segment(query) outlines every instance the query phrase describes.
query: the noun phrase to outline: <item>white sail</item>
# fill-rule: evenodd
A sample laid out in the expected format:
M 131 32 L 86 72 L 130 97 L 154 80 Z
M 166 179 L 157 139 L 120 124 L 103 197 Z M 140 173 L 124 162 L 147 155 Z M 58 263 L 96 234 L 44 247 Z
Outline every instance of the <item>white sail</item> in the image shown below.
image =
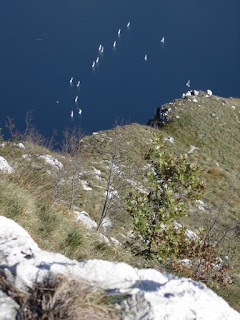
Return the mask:
M 164 43 L 165 43 L 165 37 L 162 37 L 161 41 L 159 42 Z
M 130 22 L 128 22 L 127 25 L 128 29 L 130 26 Z
M 146 54 L 144 57 L 145 62 L 146 61 L 148 60 L 148 56 Z
M 75 104 L 78 100 L 78 96 L 76 96 L 75 100 Z
M 114 40 L 113 47 L 116 47 L 117 42 L 115 41 Z
M 121 29 L 119 29 L 118 31 L 118 35 L 119 37 L 121 33 Z
M 70 115 L 73 119 L 73 112 L 72 110 Z
M 95 60 L 92 64 L 92 68 L 96 67 L 95 66 Z
M 82 111 L 79 107 L 78 112 L 80 116 L 82 113 Z
M 188 80 L 186 84 L 187 87 L 190 87 L 190 80 Z
M 96 62 L 97 63 L 99 63 L 99 57 L 97 57 Z
M 80 85 L 80 81 L 78 81 L 76 86 L 79 87 Z
M 69 82 L 71 85 L 73 81 L 73 77 L 72 77 Z
M 102 47 L 102 45 L 100 43 L 99 48 L 98 50 L 101 51 Z

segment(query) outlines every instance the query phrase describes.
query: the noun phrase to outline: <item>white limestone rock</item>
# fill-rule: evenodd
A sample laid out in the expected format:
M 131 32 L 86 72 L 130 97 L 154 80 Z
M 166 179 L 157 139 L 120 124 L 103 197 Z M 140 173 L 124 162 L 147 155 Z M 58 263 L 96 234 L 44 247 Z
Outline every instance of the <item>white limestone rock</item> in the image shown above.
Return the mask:
M 24 150 L 26 149 L 23 143 L 16 143 L 18 144 L 14 143 L 14 146 Z
M 122 246 L 121 242 L 115 238 L 114 237 L 110 237 L 110 239 L 113 243 L 114 245 L 118 246 Z
M 192 320 L 196 319 L 201 320 L 236 320 L 240 319 L 240 315 L 235 311 L 221 298 L 203 284 L 186 278 L 178 278 L 166 273 L 161 273 L 153 269 L 138 269 L 124 263 L 116 263 L 98 260 L 91 260 L 80 263 L 88 275 L 88 280 L 101 284 L 105 289 L 112 290 L 113 293 L 127 293 L 136 294 L 140 291 L 144 292 L 145 298 L 151 305 L 149 319 L 164 320 Z
M 234 310 L 221 298 L 203 284 L 186 278 L 179 278 L 167 273 L 162 273 L 153 269 L 140 269 L 134 268 L 127 264 L 123 263 L 98 260 L 88 260 L 80 262 L 69 259 L 60 254 L 52 253 L 40 250 L 36 243 L 32 240 L 28 233 L 15 222 L 13 220 L 0 216 L 0 250 L 1 264 L 4 264 L 4 269 L 17 287 L 23 289 L 24 283 L 30 286 L 46 277 L 49 277 L 50 273 L 54 275 L 58 273 L 94 283 L 98 286 L 112 293 L 121 294 L 127 293 L 131 298 L 135 305 L 131 303 L 126 303 L 125 309 L 126 313 L 124 320 L 130 319 L 173 320 L 240 320 L 240 314 Z M 141 307 L 143 304 L 147 312 L 143 318 L 143 311 Z
M 109 217 L 105 217 L 103 220 L 102 225 L 101 225 L 105 232 L 109 227 L 110 229 L 112 226 L 112 222 Z
M 186 229 L 185 233 L 186 237 L 193 240 L 198 239 L 199 239 L 199 238 L 196 233 L 189 229 Z
M 83 180 L 79 181 L 81 182 L 83 190 L 88 191 L 94 190 L 89 186 L 89 185 L 87 181 Z
M 85 211 L 75 211 L 76 216 L 77 220 L 81 221 L 88 229 L 95 229 L 97 228 L 97 224 L 94 220 L 90 218 L 89 214 Z
M 205 205 L 204 201 L 200 200 L 196 200 L 196 202 L 198 205 L 198 209 L 205 212 L 206 211 L 205 207 L 206 209 L 206 203 Z
M 9 165 L 6 159 L 1 156 L 0 157 L 0 171 L 4 172 L 5 173 L 10 173 L 8 174 L 14 173 L 14 169 Z
M 17 313 L 17 309 L 19 309 L 19 305 L 11 298 L 6 294 L 0 290 L 0 319 L 3 320 L 11 320 L 16 319 Z
M 56 168 L 57 169 L 63 169 L 63 164 L 58 160 L 53 157 L 54 156 L 48 155 L 41 155 L 38 157 L 42 159 L 46 161 L 44 162 Z
M 102 243 L 109 244 L 110 244 L 110 242 L 108 238 L 104 235 L 103 234 L 99 234 L 99 238 L 100 238 Z

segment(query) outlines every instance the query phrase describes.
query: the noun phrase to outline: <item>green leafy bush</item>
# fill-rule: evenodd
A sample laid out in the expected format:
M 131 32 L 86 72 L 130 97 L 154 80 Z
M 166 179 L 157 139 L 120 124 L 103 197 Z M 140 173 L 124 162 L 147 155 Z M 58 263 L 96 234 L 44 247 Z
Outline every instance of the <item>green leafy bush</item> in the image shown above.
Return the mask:
M 158 260 L 164 265 L 172 268 L 178 272 L 188 274 L 193 278 L 198 280 L 207 281 L 209 278 L 223 282 L 230 282 L 226 275 L 228 267 L 217 255 L 215 244 L 207 241 L 207 232 L 201 228 L 197 232 L 189 234 L 188 230 L 182 224 L 178 223 L 180 217 L 186 216 L 188 211 L 188 201 L 198 199 L 201 197 L 204 190 L 204 184 L 200 179 L 200 169 L 198 165 L 188 162 L 188 157 L 185 155 L 177 157 L 167 151 L 164 146 L 156 145 L 148 153 L 146 157 L 151 163 L 151 167 L 147 174 L 149 181 L 149 189 L 147 193 L 139 192 L 132 193 L 127 197 L 128 209 L 133 219 L 133 231 L 136 239 L 140 240 L 140 246 L 138 254 L 142 255 L 148 260 Z

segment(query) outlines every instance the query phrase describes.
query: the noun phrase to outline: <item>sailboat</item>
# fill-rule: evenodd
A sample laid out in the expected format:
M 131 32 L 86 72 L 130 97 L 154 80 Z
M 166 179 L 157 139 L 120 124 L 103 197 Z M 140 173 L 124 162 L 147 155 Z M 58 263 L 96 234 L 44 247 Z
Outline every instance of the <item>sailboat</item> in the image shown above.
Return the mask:
M 113 46 L 115 48 L 117 43 L 118 42 L 114 41 Z
M 97 57 L 96 62 L 97 63 L 99 63 L 99 57 Z
M 144 57 L 145 62 L 146 61 L 148 60 L 148 56 L 146 54 Z
M 75 101 L 76 104 L 78 100 L 78 96 L 76 96 Z
M 121 33 L 121 29 L 119 29 L 118 31 L 118 35 L 119 37 Z
M 73 81 L 73 78 L 72 76 L 69 82 L 71 85 Z
M 80 85 L 80 81 L 78 81 L 76 87 L 79 87 Z
M 72 110 L 70 115 L 73 119 L 73 112 Z
M 82 113 L 82 111 L 79 107 L 78 110 L 79 115 L 83 114 Z
M 130 26 L 130 22 L 128 22 L 127 25 L 128 29 Z
M 102 45 L 101 50 L 100 52 L 103 53 L 104 51 L 104 47 Z
M 165 37 L 162 37 L 161 41 L 159 42 L 164 43 L 165 43 Z
M 95 66 L 95 60 L 92 64 L 92 68 L 96 67 Z
M 100 43 L 99 48 L 98 50 L 101 51 L 102 47 L 102 45 Z
M 188 80 L 186 84 L 187 87 L 190 87 L 190 80 Z

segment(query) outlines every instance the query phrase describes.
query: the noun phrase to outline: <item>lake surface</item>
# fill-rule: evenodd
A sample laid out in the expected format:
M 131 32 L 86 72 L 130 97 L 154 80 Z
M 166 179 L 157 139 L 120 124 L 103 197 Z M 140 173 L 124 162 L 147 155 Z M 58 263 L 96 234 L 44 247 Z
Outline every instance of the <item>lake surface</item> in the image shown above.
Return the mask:
M 18 128 L 23 131 L 26 111 L 32 110 L 35 125 L 42 134 L 49 138 L 54 128 L 61 133 L 66 127 L 81 126 L 86 133 L 112 128 L 117 121 L 146 123 L 152 117 L 156 107 L 179 97 L 188 90 L 185 83 L 190 79 L 192 89 L 212 90 L 214 94 L 222 96 L 240 96 L 240 0 L 234 0 L 181 0 L 40 0 L 11 0 L 1 3 L 0 20 L 0 121 L 3 128 L 8 115 L 14 119 Z M 104 53 L 99 55 L 98 49 L 101 43 L 104 47 Z M 92 63 L 99 56 L 99 62 L 93 70 Z M 81 108 L 83 114 L 78 114 L 77 106 Z M 165 36 L 165 45 L 159 41 Z M 82 81 L 80 87 L 76 87 L 78 80 Z M 121 37 L 116 34 L 121 27 Z M 113 43 L 116 39 L 117 45 L 113 50 Z M 69 117 L 72 109 L 74 113 L 73 118 Z M 73 84 L 68 82 L 73 76 Z M 130 20 L 130 29 L 126 26 Z M 149 59 L 144 60 L 145 53 Z M 78 95 L 78 102 L 74 101 Z

